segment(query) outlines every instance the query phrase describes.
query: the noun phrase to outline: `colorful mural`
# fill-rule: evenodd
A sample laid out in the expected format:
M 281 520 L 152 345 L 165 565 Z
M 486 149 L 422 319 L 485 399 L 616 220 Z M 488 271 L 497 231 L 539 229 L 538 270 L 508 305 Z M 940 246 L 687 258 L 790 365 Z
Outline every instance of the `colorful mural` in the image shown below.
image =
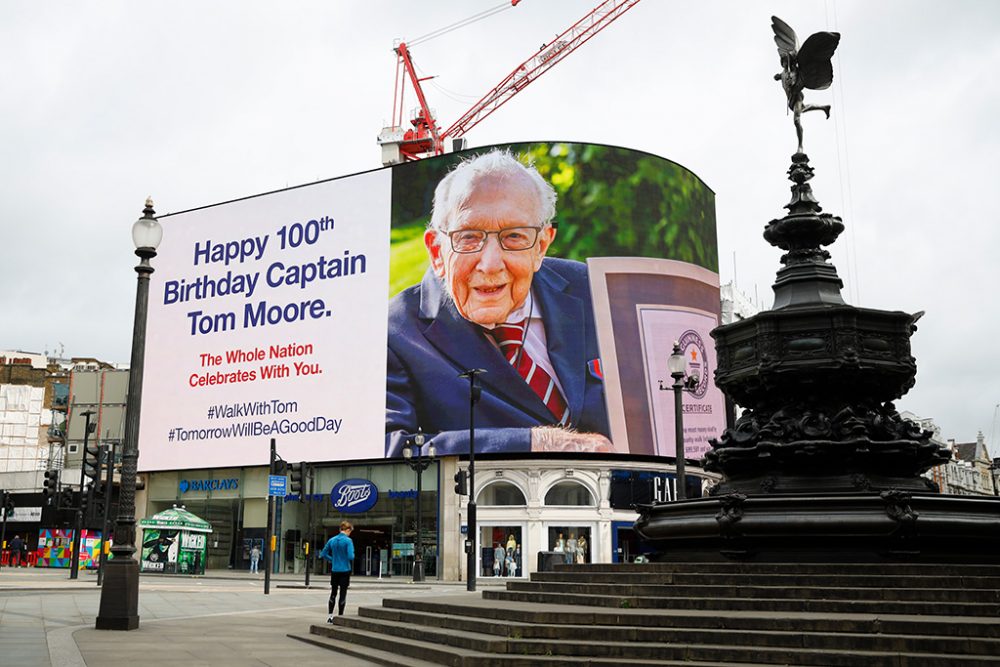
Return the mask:
M 72 557 L 73 529 L 42 529 L 39 534 L 37 567 L 60 568 L 69 569 Z M 99 564 L 99 557 L 102 540 L 100 531 L 84 529 L 81 534 L 79 569 L 96 569 Z

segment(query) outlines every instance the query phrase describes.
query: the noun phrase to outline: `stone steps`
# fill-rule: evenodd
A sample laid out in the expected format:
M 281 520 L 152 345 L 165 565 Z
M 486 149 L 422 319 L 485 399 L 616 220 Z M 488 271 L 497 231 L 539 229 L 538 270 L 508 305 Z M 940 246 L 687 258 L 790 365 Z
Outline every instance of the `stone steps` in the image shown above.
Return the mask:
M 985 656 L 1000 656 L 1000 638 L 973 638 L 950 635 L 947 623 L 933 629 L 940 634 L 929 634 L 926 626 L 907 633 L 905 624 L 899 623 L 896 627 L 904 632 L 894 633 L 882 626 L 880 633 L 868 639 L 871 624 L 852 632 L 846 631 L 842 619 L 828 619 L 825 630 L 817 630 L 818 624 L 813 624 L 810 633 L 803 633 L 800 625 L 786 624 L 787 629 L 777 629 L 769 622 L 757 623 L 755 627 L 738 628 L 699 627 L 694 624 L 689 625 L 646 627 L 618 624 L 551 624 L 516 622 L 443 613 L 438 613 L 428 618 L 424 612 L 385 608 L 363 608 L 360 619 L 405 627 L 432 627 L 440 630 L 501 636 L 511 639 L 559 639 L 587 642 L 597 636 L 608 642 L 639 642 L 715 644 L 734 646 L 753 645 L 792 648 L 814 648 L 828 650 L 851 650 L 865 642 L 873 651 L 907 651 L 919 653 L 946 652 Z M 365 623 L 346 622 L 349 627 L 365 628 Z M 392 634 L 392 629 L 382 629 Z
M 953 589 L 957 582 L 963 589 L 1000 589 L 1000 576 L 961 576 L 957 580 L 952 578 L 922 577 L 911 575 L 869 574 L 859 575 L 785 574 L 754 574 L 755 585 L 778 586 L 816 586 L 839 587 Z M 681 585 L 745 585 L 747 575 L 726 573 L 649 572 L 617 572 L 605 571 L 587 573 L 587 581 L 591 583 Z M 573 582 L 578 580 L 579 575 L 569 570 L 533 573 L 530 579 L 534 582 Z
M 760 663 L 677 660 L 656 658 L 652 659 L 585 657 L 570 655 L 525 654 L 517 655 L 489 653 L 444 646 L 422 639 L 399 639 L 360 629 L 348 629 L 339 625 L 313 625 L 308 635 L 288 634 L 289 637 L 340 653 L 370 660 L 379 664 L 418 667 L 429 665 L 448 665 L 454 667 L 533 667 L 537 666 L 600 667 L 762 667 L 773 663 Z
M 481 666 L 515 664 L 535 664 L 539 658 L 550 658 L 552 664 L 578 664 L 585 658 L 587 664 L 621 664 L 623 659 L 653 665 L 673 662 L 738 662 L 747 655 L 747 644 L 727 645 L 714 640 L 699 644 L 695 638 L 676 641 L 610 641 L 601 634 L 602 627 L 595 626 L 591 640 L 557 639 L 510 639 L 477 633 L 411 626 L 354 617 L 343 617 L 333 626 L 313 626 L 310 633 L 340 641 L 359 643 L 378 650 L 390 649 L 405 656 L 440 664 Z M 900 639 L 895 646 L 863 650 L 853 647 L 831 649 L 820 646 L 774 646 L 758 638 L 752 640 L 754 659 L 764 664 L 841 666 L 850 667 L 884 667 L 888 655 L 902 664 L 993 667 L 997 664 L 995 654 L 959 655 L 947 647 L 926 652 L 910 648 Z
M 921 615 L 872 615 L 825 613 L 801 613 L 791 617 L 786 614 L 735 610 L 724 616 L 713 611 L 656 609 L 604 609 L 584 606 L 538 603 L 524 604 L 519 602 L 496 600 L 484 605 L 478 598 L 460 597 L 400 600 L 387 598 L 381 607 L 362 608 L 362 615 L 415 614 L 407 621 L 414 621 L 422 616 L 426 623 L 435 624 L 439 618 L 453 617 L 480 624 L 474 629 L 481 632 L 484 627 L 501 628 L 503 623 L 513 623 L 542 632 L 559 624 L 576 625 L 624 626 L 629 628 L 660 627 L 817 632 L 883 633 L 906 635 L 943 635 L 1000 639 L 1000 622 L 992 618 Z
M 781 575 L 798 574 L 839 575 L 843 576 L 864 575 L 897 575 L 928 577 L 942 577 L 983 576 L 1000 577 L 1000 565 L 984 564 L 926 563 L 900 562 L 859 563 L 843 562 L 832 563 L 812 562 L 762 562 L 744 561 L 722 562 L 685 562 L 634 563 L 602 563 L 573 565 L 557 564 L 554 568 L 555 572 L 574 573 L 579 575 L 606 572 L 626 574 L 635 573 L 751 574 L 756 575 L 774 574 Z
M 384 599 L 381 607 L 361 607 L 358 615 L 337 617 L 334 624 L 313 626 L 304 640 L 331 647 L 353 646 L 356 655 L 396 655 L 396 661 L 381 664 L 434 664 L 483 667 L 494 665 L 702 665 L 821 665 L 861 667 L 974 667 L 1000 665 L 1000 569 L 987 566 L 904 564 L 900 565 L 711 563 L 666 563 L 631 566 L 586 565 L 557 567 L 555 571 L 507 582 L 506 590 L 486 589 L 478 596 L 468 594 L 412 599 Z
M 569 593 L 546 591 L 525 591 L 521 590 L 493 591 L 483 591 L 484 598 L 488 600 L 503 599 L 524 602 L 543 602 L 617 608 L 655 609 L 752 610 L 771 612 L 859 613 L 868 614 L 921 614 L 933 609 L 930 613 L 947 615 L 997 617 L 1000 613 L 1000 603 L 956 603 L 950 602 L 819 599 L 808 599 L 724 597 L 686 597 L 619 595 L 598 595 L 591 593 Z
M 964 602 L 981 604 L 1000 603 L 1000 589 L 913 588 L 814 586 L 770 586 L 752 585 L 716 585 L 624 584 L 563 581 L 512 581 L 507 584 L 507 591 L 567 593 L 609 596 L 634 597 L 664 596 L 679 597 L 758 598 L 765 599 L 788 598 L 812 600 L 833 597 L 839 600 L 917 601 L 930 603 L 949 602 Z
M 397 666 L 401 664 L 399 653 L 363 645 L 359 645 L 352 641 L 342 641 L 318 634 L 300 634 L 288 633 L 288 637 L 325 649 L 332 651 L 339 655 L 351 656 L 367 660 L 373 663 L 381 665 Z M 410 657 L 404 662 L 409 667 L 436 667 L 443 663 L 426 661 Z M 330 665 L 337 665 L 335 656 L 330 658 Z

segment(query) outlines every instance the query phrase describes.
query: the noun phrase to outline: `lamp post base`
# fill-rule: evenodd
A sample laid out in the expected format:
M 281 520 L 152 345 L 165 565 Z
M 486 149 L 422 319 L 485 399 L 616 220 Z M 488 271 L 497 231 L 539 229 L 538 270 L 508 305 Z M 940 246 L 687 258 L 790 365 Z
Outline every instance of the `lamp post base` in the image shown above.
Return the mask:
M 138 601 L 139 567 L 136 561 L 130 558 L 124 562 L 108 561 L 102 591 L 99 614 L 96 619 L 96 630 L 133 630 L 139 628 Z
M 422 560 L 415 560 L 413 570 L 413 575 L 412 582 L 422 582 L 425 580 L 424 573 L 424 565 Z

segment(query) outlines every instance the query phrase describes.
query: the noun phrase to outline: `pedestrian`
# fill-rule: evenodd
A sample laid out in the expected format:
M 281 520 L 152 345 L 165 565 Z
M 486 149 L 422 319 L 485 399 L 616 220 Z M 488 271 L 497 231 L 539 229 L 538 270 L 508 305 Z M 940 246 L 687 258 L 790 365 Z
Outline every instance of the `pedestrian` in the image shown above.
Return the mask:
M 328 623 L 332 623 L 334 619 L 333 613 L 335 601 L 337 602 L 338 610 L 338 615 L 343 615 L 345 611 L 347 590 L 349 586 L 354 557 L 354 546 L 350 536 L 353 529 L 352 524 L 345 520 L 340 523 L 340 532 L 328 541 L 320 553 L 320 557 L 331 562 L 331 593 L 328 604 Z
M 21 565 L 22 550 L 24 547 L 24 543 L 19 534 L 16 534 L 10 544 L 9 550 L 11 567 L 17 567 Z
M 258 566 L 261 555 L 261 550 L 257 543 L 255 542 L 252 547 L 249 554 L 250 558 L 250 573 L 258 573 Z

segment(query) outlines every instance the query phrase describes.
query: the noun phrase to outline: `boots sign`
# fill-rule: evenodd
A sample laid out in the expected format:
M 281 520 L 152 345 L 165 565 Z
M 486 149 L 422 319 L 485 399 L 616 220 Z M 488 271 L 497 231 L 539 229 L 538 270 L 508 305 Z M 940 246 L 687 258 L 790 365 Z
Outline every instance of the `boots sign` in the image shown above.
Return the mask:
M 378 502 L 378 489 L 372 481 L 361 479 L 346 479 L 335 485 L 331 492 L 331 503 L 334 509 L 344 513 L 362 513 L 368 511 Z

